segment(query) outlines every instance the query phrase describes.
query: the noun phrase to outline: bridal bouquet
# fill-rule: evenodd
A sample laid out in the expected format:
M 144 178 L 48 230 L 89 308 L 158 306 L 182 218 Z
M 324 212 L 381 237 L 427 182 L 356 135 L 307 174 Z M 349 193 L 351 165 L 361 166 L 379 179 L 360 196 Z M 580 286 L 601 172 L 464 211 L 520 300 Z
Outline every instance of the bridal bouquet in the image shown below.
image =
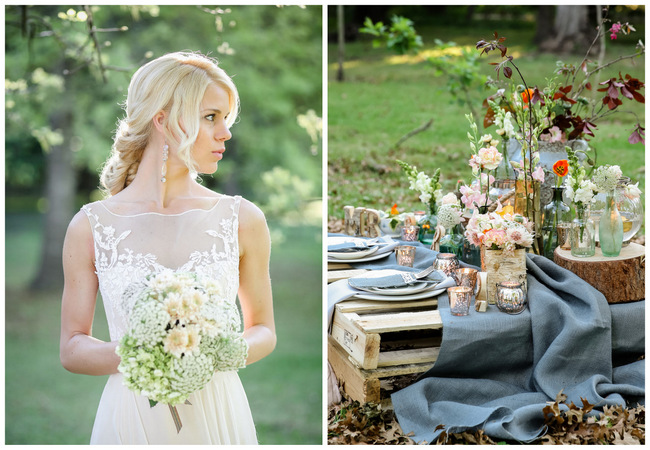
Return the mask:
M 123 297 L 125 310 L 129 311 L 129 328 L 116 350 L 121 359 L 118 369 L 124 376 L 124 384 L 130 389 L 147 397 L 152 407 L 158 402 L 169 405 L 178 430 L 181 426 L 175 406 L 185 402 L 190 394 L 203 388 L 210 380 L 215 372 L 233 370 L 245 367 L 248 345 L 241 334 L 237 307 L 223 296 L 220 286 L 211 279 L 204 278 L 195 273 L 162 272 L 148 277 L 142 282 L 129 286 Z

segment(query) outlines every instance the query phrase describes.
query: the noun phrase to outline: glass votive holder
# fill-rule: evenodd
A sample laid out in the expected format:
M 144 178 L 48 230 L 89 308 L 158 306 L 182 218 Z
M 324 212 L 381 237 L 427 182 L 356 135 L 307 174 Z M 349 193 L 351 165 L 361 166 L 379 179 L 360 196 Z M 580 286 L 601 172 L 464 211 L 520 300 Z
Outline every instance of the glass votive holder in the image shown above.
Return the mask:
M 520 314 L 525 308 L 527 303 L 526 294 L 521 284 L 522 283 L 511 281 L 504 281 L 496 284 L 497 289 L 496 292 L 496 305 L 500 311 L 510 314 Z
M 569 233 L 571 225 L 572 224 L 564 222 L 557 224 L 556 228 L 557 236 L 557 245 L 563 250 L 570 250 L 571 246 L 570 247 Z
M 401 230 L 401 240 L 409 242 L 414 242 L 418 241 L 419 226 L 415 225 L 404 225 Z
M 462 286 L 469 287 L 472 291 L 472 295 L 476 296 L 480 290 L 481 287 L 481 283 L 478 270 L 471 268 L 457 268 L 454 272 L 456 282 L 458 286 Z
M 438 254 L 434 263 L 434 268 L 443 272 L 447 275 L 455 279 L 455 270 L 459 268 L 459 264 L 458 259 L 456 255 L 452 253 L 438 253 Z
M 458 286 L 454 287 L 451 287 L 446 290 L 449 298 L 450 311 L 453 316 L 464 316 L 469 314 L 470 303 L 472 296 L 472 289 L 464 286 Z
M 412 246 L 397 246 L 395 251 L 397 264 L 403 266 L 412 267 L 415 259 L 416 247 Z

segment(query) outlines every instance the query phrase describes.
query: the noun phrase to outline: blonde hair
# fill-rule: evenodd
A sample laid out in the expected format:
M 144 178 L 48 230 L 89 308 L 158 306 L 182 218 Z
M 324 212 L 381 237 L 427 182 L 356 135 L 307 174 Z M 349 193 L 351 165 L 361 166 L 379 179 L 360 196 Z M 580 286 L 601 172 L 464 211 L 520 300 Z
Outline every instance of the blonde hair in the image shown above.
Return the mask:
M 198 53 L 177 52 L 168 54 L 151 61 L 138 69 L 131 79 L 124 108 L 126 116 L 118 122 L 110 155 L 103 168 L 100 178 L 101 185 L 107 195 L 115 195 L 129 185 L 135 177 L 145 148 L 152 134 L 154 116 L 161 111 L 166 111 L 163 127 L 166 140 L 178 146 L 178 155 L 192 172 L 196 173 L 195 164 L 190 153 L 199 132 L 199 108 L 207 88 L 212 83 L 218 84 L 228 92 L 230 109 L 227 119 L 227 125 L 231 126 L 236 119 L 239 107 L 239 97 L 236 87 L 224 70 L 219 67 L 216 60 Z

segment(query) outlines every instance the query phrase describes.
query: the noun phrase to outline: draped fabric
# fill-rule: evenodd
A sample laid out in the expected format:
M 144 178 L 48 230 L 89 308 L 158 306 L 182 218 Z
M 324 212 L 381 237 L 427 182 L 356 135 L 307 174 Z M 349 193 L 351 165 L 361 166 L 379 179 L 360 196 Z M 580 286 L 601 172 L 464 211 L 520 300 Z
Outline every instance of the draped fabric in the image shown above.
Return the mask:
M 529 442 L 545 433 L 543 409 L 562 390 L 568 397 L 566 402 L 581 405 L 581 397 L 596 405 L 595 411 L 606 405 L 634 405 L 644 403 L 645 365 L 639 358 L 645 351 L 645 301 L 609 305 L 602 294 L 575 275 L 541 256 L 527 255 L 529 307 L 520 315 L 510 315 L 500 312 L 493 304 L 486 313 L 470 312 L 470 316 L 456 317 L 450 315 L 446 293 L 438 297 L 443 325 L 443 339 L 439 356 L 434 366 L 415 383 L 391 396 L 399 423 L 405 433 L 413 432 L 416 442 L 433 442 L 442 431 L 434 429 L 442 424 L 448 432 L 459 432 L 469 429 L 483 429 L 489 437 Z

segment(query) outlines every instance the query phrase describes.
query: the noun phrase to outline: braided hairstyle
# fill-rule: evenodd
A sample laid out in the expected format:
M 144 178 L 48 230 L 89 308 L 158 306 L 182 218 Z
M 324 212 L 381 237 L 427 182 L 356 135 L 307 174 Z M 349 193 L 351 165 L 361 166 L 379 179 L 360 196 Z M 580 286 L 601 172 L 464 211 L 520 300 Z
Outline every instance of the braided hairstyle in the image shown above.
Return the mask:
M 228 75 L 218 65 L 216 60 L 198 53 L 178 52 L 165 55 L 149 62 L 136 71 L 131 80 L 124 108 L 126 116 L 118 122 L 110 155 L 103 167 L 100 178 L 101 186 L 107 196 L 115 195 L 129 185 L 135 177 L 145 148 L 154 130 L 153 117 L 162 110 L 166 112 L 163 128 L 166 140 L 178 146 L 178 154 L 191 172 L 196 173 L 195 164 L 191 155 L 191 151 L 199 130 L 199 108 L 207 87 L 212 83 L 218 84 L 228 92 L 230 109 L 227 119 L 228 127 L 234 123 L 239 109 L 239 99 L 237 89 Z

